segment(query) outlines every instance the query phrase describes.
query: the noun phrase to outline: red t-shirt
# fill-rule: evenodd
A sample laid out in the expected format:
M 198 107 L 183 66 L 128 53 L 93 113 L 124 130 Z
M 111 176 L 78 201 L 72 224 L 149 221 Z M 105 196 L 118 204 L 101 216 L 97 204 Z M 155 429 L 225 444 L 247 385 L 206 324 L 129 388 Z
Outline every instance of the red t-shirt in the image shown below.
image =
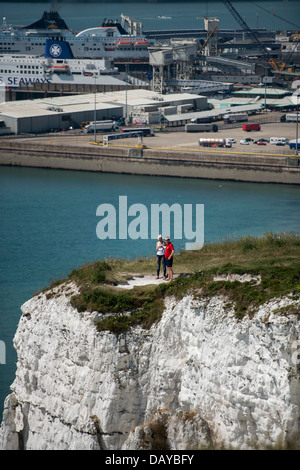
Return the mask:
M 171 242 L 166 246 L 165 251 L 165 258 L 170 258 L 168 257 L 172 254 L 171 253 L 174 249 L 174 247 L 172 243 Z

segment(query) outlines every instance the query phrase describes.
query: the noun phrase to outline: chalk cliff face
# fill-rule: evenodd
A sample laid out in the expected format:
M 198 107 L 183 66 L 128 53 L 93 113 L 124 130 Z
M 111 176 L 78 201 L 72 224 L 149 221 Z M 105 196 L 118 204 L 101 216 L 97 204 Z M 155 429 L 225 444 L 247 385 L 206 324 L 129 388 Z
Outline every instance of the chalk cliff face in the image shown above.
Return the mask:
M 183 450 L 213 447 L 217 448 L 248 449 L 278 445 L 283 447 L 289 439 L 294 441 L 299 439 L 300 407 L 300 369 L 296 359 L 300 327 L 299 316 L 276 313 L 277 309 L 297 302 L 287 298 L 270 302 L 260 308 L 253 318 L 246 317 L 238 322 L 222 297 L 215 297 L 198 300 L 186 295 L 180 302 L 170 299 L 166 305 L 162 320 L 148 331 L 138 327 L 118 336 L 108 332 L 97 332 L 94 323 L 99 313 L 79 313 L 70 304 L 70 296 L 76 287 L 70 283 L 50 297 L 43 293 L 26 302 L 22 307 L 22 315 L 14 340 L 18 356 L 17 370 L 11 393 L 6 400 L 0 434 L 0 449 L 154 449 L 158 429 L 171 449 Z

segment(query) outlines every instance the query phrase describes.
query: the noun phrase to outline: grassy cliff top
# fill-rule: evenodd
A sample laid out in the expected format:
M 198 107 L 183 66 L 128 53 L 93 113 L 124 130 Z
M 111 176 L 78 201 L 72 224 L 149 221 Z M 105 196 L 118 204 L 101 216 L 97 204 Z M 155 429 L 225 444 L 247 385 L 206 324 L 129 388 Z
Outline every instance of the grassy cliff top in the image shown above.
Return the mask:
M 72 305 L 80 311 L 96 311 L 106 314 L 97 324 L 98 331 L 107 330 L 119 333 L 137 324 L 147 328 L 160 319 L 164 308 L 164 297 L 171 295 L 179 299 L 189 292 L 196 297 L 224 294 L 228 299 L 228 304 L 234 305 L 236 317 L 240 319 L 246 314 L 252 314 L 259 305 L 273 298 L 289 295 L 294 299 L 300 299 L 300 236 L 293 234 L 269 234 L 262 237 L 248 237 L 204 245 L 201 250 L 183 251 L 174 256 L 174 272 L 180 275 L 174 281 L 158 285 L 139 286 L 129 290 L 117 287 L 117 284 L 124 283 L 133 276 L 154 273 L 156 268 L 156 257 L 150 257 L 129 261 L 114 259 L 89 263 L 71 272 L 68 278 L 78 285 L 80 293 L 71 299 Z M 220 275 L 235 275 L 249 274 L 253 276 L 259 276 L 260 282 L 250 279 L 245 282 L 220 278 Z M 284 313 L 300 313 L 293 306 Z

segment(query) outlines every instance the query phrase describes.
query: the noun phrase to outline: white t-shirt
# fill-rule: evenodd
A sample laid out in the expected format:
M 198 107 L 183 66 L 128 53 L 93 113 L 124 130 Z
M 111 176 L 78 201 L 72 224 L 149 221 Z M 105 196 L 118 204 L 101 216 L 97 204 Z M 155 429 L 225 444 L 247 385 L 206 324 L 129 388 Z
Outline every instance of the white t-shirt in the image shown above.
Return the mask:
M 161 246 L 161 243 L 158 247 L 157 251 L 157 255 L 161 255 L 160 256 L 164 255 L 164 246 L 166 245 L 162 244 Z

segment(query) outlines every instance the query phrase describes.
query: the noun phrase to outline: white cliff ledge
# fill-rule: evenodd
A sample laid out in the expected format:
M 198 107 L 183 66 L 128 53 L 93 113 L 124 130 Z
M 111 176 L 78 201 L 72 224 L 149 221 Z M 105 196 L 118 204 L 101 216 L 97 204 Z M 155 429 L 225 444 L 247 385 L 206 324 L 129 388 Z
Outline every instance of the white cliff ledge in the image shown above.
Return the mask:
M 22 315 L 14 340 L 18 358 L 16 377 L 11 387 L 12 392 L 6 399 L 0 434 L 0 449 L 108 449 L 161 449 L 165 447 L 178 450 L 209 448 L 248 449 L 284 447 L 290 442 L 299 444 L 300 402 L 300 369 L 295 353 L 300 331 L 299 314 L 281 314 L 286 306 L 299 306 L 300 301 L 287 297 L 273 300 L 259 307 L 253 317 L 245 316 L 239 321 L 223 296 L 215 295 L 197 300 L 192 295 L 186 295 L 180 301 L 167 297 L 164 311 L 160 321 L 146 331 L 138 325 L 119 335 L 106 331 L 98 332 L 94 325 L 100 314 L 96 312 L 79 312 L 70 304 L 70 294 L 75 287 L 70 282 L 53 297 L 42 293 L 22 305 Z

